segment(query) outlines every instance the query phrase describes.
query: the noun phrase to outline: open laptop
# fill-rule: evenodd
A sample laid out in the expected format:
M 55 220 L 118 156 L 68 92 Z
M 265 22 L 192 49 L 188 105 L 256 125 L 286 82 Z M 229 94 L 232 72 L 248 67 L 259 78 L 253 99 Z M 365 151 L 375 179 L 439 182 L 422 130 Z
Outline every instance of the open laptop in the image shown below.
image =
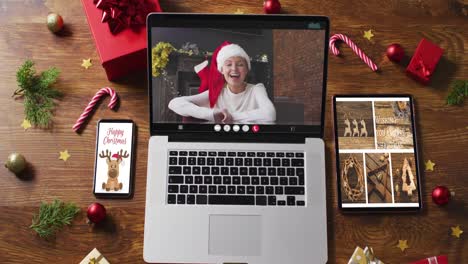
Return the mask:
M 315 16 L 180 14 L 158 13 L 148 15 L 148 65 L 150 108 L 150 131 L 144 235 L 144 260 L 148 262 L 169 263 L 247 263 L 251 264 L 322 263 L 327 262 L 327 239 L 325 165 L 323 134 L 329 24 L 328 18 Z

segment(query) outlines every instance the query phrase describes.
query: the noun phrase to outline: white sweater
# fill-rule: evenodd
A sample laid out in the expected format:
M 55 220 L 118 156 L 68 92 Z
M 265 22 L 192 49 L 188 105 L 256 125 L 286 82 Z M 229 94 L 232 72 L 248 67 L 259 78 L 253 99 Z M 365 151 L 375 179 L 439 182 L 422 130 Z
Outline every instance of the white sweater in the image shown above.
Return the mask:
M 268 96 L 265 87 L 260 83 L 255 85 L 251 84 L 247 84 L 245 91 L 237 94 L 231 92 L 227 86 L 224 86 L 218 98 L 214 108 L 210 108 L 209 97 L 208 90 L 197 95 L 177 97 L 171 100 L 168 106 L 174 112 L 182 116 L 188 117 L 188 116 L 209 121 L 214 122 L 214 118 L 213 114 L 215 109 L 221 110 L 226 109 L 231 115 L 234 123 L 273 123 L 276 119 L 276 112 L 274 107 Z

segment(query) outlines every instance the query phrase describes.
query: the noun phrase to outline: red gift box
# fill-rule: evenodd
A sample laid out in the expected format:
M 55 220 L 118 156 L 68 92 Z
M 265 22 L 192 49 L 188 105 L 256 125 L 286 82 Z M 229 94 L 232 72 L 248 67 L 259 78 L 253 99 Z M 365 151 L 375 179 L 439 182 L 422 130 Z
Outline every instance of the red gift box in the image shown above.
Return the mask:
M 146 29 L 146 17 L 137 17 L 143 25 L 136 30 L 133 26 L 124 27 L 132 17 L 124 17 L 120 20 L 109 20 L 109 17 L 114 16 L 114 12 L 107 12 L 108 17 L 106 19 L 102 9 L 97 8 L 95 2 L 99 3 L 103 1 L 82 0 L 82 2 L 94 39 L 100 58 L 102 66 L 104 67 L 108 80 L 115 80 L 129 73 L 145 69 L 147 65 L 147 55 L 146 50 L 147 46 Z M 156 12 L 162 12 L 158 0 L 145 0 L 152 5 L 151 11 Z M 135 14 L 135 10 L 131 9 L 128 14 Z M 115 21 L 120 21 L 124 23 L 116 25 Z M 116 11 L 117 15 L 121 15 L 121 11 Z M 142 0 L 129 0 L 132 1 L 144 1 Z M 114 35 L 111 31 L 111 27 L 114 31 Z M 116 1 L 108 1 L 112 3 Z M 102 19 L 106 22 L 101 22 Z
M 423 38 L 419 43 L 413 56 L 406 70 L 407 74 L 423 84 L 427 85 L 429 83 L 430 79 L 434 72 L 437 64 L 439 61 L 443 53 L 443 49 Z
M 421 260 L 414 262 L 410 263 L 413 264 L 448 264 L 448 260 L 447 256 L 443 255 L 445 256 L 436 256 L 424 259 L 425 260 Z

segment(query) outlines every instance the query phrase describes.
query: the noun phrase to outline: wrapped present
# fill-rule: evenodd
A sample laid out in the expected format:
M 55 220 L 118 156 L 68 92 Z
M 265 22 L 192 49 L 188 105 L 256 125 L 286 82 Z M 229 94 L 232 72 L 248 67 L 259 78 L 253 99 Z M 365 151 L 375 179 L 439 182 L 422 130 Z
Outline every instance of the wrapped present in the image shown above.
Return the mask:
M 79 263 L 82 264 L 109 264 L 109 263 L 99 251 L 95 248 Z
M 384 263 L 375 257 L 374 254 L 373 249 L 370 247 L 365 247 L 365 249 L 362 249 L 362 248 L 358 246 L 349 260 L 348 264 L 384 264 Z
M 410 263 L 413 264 L 448 264 L 448 260 L 447 256 L 443 255 L 441 256 L 435 256 L 421 260 L 414 262 Z
M 443 53 L 443 49 L 423 38 L 419 43 L 413 56 L 406 70 L 407 74 L 423 84 L 427 85 L 430 81 L 430 80 Z
M 161 12 L 158 0 L 82 0 L 82 2 L 93 37 L 100 57 L 101 63 L 105 70 L 108 79 L 112 81 L 117 79 L 129 73 L 145 69 L 147 64 L 147 57 L 146 48 L 147 44 L 146 31 L 146 17 L 149 12 Z

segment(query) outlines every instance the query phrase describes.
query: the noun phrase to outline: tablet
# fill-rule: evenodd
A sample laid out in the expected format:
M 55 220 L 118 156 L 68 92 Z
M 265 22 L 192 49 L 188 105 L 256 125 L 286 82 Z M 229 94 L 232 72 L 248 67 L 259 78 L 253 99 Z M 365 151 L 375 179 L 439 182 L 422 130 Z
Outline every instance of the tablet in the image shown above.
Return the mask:
M 338 202 L 341 209 L 345 211 L 414 211 L 422 209 L 418 160 L 414 110 L 412 97 L 408 95 L 336 95 L 333 99 L 337 181 L 338 185 Z

